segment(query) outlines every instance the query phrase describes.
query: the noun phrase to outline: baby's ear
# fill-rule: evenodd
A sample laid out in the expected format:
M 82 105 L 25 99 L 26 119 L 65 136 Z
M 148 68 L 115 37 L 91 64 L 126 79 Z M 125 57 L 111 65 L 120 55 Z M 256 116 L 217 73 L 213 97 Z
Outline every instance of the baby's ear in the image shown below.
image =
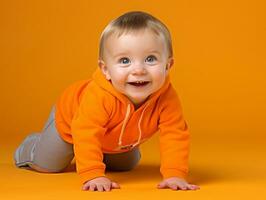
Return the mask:
M 98 60 L 98 65 L 100 68 L 103 74 L 107 80 L 111 80 L 111 78 L 107 67 L 104 61 L 102 60 Z
M 166 69 L 167 71 L 171 69 L 170 68 L 173 66 L 174 62 L 174 60 L 171 56 L 169 59 L 168 57 L 168 63 L 167 61 Z

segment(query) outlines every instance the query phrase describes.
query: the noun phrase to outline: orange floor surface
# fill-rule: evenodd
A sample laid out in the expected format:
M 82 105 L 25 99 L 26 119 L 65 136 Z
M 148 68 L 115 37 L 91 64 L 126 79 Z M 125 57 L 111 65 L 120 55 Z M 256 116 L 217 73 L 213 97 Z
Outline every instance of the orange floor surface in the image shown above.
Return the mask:
M 159 156 L 156 149 L 150 149 L 151 144 L 145 144 L 141 146 L 142 158 L 140 164 L 133 170 L 129 172 L 107 172 L 107 176 L 121 185 L 121 189 L 108 192 L 87 192 L 81 191 L 78 175 L 76 174 L 74 165 L 70 166 L 67 172 L 56 174 L 44 174 L 16 168 L 13 163 L 13 152 L 19 141 L 14 141 L 7 143 L 0 142 L 1 152 L 0 171 L 1 175 L 0 194 L 0 199 L 13 199 L 26 200 L 36 199 L 40 200 L 57 199 L 67 199 L 86 200 L 91 199 L 95 200 L 100 199 L 134 199 L 138 200 L 143 199 L 216 199 L 266 199 L 266 174 L 265 147 L 262 143 L 265 141 L 249 141 L 241 142 L 233 140 L 226 140 L 220 141 L 211 140 L 209 141 L 193 141 L 190 157 L 190 173 L 188 178 L 189 182 L 197 184 L 202 188 L 196 191 L 174 191 L 167 189 L 157 189 L 156 186 L 161 179 L 159 171 Z M 156 147 L 156 136 L 150 141 L 155 143 L 154 147 Z

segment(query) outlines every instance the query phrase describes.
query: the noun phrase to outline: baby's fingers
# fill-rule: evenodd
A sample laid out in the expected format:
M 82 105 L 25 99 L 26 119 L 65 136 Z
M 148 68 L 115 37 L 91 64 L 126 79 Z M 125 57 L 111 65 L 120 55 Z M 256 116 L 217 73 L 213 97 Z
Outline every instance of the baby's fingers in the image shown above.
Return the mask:
M 89 189 L 90 187 L 91 186 L 87 183 L 82 186 L 82 190 L 84 190 L 84 191 Z
M 188 186 L 190 190 L 196 190 L 201 188 L 199 186 L 190 184 L 189 186 Z
M 96 185 L 95 184 L 91 184 L 89 188 L 89 191 L 94 191 L 96 187 Z
M 183 185 L 178 185 L 178 188 L 182 190 L 195 190 L 199 189 L 199 186 L 190 184 L 184 184 L 186 185 L 181 184 Z
M 111 184 L 111 188 L 118 189 L 120 189 L 119 183 L 118 185 L 116 182 L 112 182 Z
M 158 184 L 157 187 L 157 188 L 161 189 L 166 188 L 167 185 L 166 182 L 162 182 Z
M 99 192 L 103 192 L 104 191 L 103 186 L 104 185 L 98 184 L 97 185 L 97 189 Z
M 171 183 L 173 184 L 168 184 L 168 187 L 173 190 L 179 190 L 177 189 L 186 190 L 186 186 L 182 184 L 183 185 L 179 184 L 175 184 Z
M 111 185 L 109 184 L 104 184 L 103 186 L 104 190 L 109 192 L 110 190 Z
M 181 190 L 185 190 L 189 189 L 188 186 L 189 185 L 179 185 L 178 184 L 177 189 L 179 188 Z

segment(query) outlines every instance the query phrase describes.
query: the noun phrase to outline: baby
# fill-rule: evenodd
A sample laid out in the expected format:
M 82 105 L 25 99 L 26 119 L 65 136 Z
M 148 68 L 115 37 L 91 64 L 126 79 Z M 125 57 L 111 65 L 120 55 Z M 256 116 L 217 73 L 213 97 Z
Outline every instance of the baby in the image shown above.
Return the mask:
M 106 169 L 114 171 L 125 171 L 133 169 L 138 163 L 140 159 L 139 145 L 147 140 L 159 129 L 159 134 L 161 164 L 160 169 L 163 179 L 156 187 L 161 188 L 169 188 L 175 190 L 197 190 L 199 186 L 187 183 L 186 179 L 188 172 L 189 142 L 189 133 L 187 125 L 183 117 L 179 99 L 169 79 L 169 71 L 173 64 L 173 54 L 170 34 L 166 26 L 156 18 L 144 12 L 128 12 L 109 23 L 102 33 L 100 40 L 98 68 L 93 75 L 92 79 L 79 81 L 68 87 L 58 99 L 50 114 L 49 118 L 42 132 L 29 135 L 17 149 L 14 155 L 16 167 L 29 169 L 48 173 L 61 172 L 69 165 L 75 155 L 77 172 L 81 179 L 83 190 L 98 191 L 109 191 L 113 188 L 120 188 L 119 184 L 110 180 L 105 174 Z

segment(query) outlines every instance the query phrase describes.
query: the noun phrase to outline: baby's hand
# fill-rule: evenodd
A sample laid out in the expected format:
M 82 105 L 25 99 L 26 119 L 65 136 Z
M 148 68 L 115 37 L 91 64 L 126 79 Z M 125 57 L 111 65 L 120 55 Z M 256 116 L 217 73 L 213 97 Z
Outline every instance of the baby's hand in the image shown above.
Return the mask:
M 158 184 L 157 188 L 161 189 L 165 188 L 169 188 L 173 190 L 179 190 L 177 189 L 184 190 L 196 190 L 201 188 L 199 186 L 187 183 L 184 179 L 176 177 L 171 177 L 169 178 L 168 178 L 164 180 Z
M 120 187 L 117 183 L 113 182 L 109 179 L 105 177 L 98 177 L 93 179 L 89 181 L 88 181 L 83 185 L 82 190 L 97 191 L 101 191 L 99 192 L 105 191 L 109 191 L 113 188 L 116 189 L 120 189 Z

